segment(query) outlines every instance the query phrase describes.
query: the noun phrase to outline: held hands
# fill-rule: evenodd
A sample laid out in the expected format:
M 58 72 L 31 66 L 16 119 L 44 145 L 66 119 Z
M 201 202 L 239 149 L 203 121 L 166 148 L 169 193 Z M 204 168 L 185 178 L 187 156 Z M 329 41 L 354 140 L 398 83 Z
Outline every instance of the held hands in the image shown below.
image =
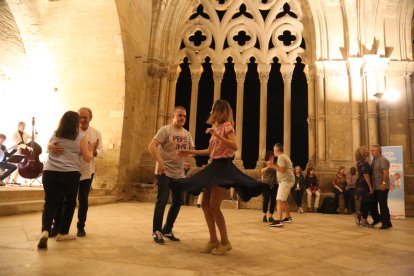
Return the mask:
M 58 155 L 63 153 L 64 149 L 62 147 L 58 146 L 58 142 L 53 140 L 48 144 L 48 151 L 53 154 L 58 154 Z
M 183 158 L 192 157 L 195 155 L 195 150 L 182 150 L 178 151 L 177 157 L 179 158 Z

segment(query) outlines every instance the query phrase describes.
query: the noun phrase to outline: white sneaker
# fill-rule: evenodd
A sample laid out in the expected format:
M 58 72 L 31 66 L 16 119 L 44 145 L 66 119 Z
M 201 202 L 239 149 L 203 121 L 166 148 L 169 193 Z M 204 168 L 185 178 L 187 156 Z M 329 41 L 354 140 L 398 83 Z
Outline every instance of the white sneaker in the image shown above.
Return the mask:
M 49 232 L 47 231 L 43 231 L 41 235 L 40 239 L 37 246 L 39 250 L 40 249 L 47 249 L 47 243 L 49 236 Z
M 61 242 L 59 241 L 64 241 L 75 240 L 76 238 L 76 236 L 68 234 L 58 234 L 56 240 L 56 241 Z

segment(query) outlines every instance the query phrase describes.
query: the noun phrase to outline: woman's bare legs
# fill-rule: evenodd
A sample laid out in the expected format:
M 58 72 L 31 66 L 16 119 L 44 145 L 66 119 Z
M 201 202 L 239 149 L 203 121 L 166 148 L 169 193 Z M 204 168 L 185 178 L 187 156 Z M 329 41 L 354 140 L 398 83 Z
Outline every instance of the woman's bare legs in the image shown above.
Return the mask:
M 225 220 L 220 208 L 222 200 L 224 199 L 226 189 L 219 187 L 213 187 L 211 190 L 210 203 L 209 208 L 212 215 L 219 230 L 221 238 L 221 244 L 226 245 L 229 243 L 226 226 Z
M 202 208 L 209 231 L 210 237 L 210 242 L 214 243 L 218 241 L 215 225 L 215 220 L 211 211 L 210 210 L 209 206 L 210 206 L 211 189 L 207 189 L 204 193 L 202 198 L 202 202 L 201 204 Z

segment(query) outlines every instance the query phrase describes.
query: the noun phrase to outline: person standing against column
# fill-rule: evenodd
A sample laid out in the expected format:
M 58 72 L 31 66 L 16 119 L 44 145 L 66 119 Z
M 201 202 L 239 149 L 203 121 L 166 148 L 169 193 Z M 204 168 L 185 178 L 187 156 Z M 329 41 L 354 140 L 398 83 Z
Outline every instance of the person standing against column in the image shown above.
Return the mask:
M 148 146 L 151 155 L 156 162 L 155 175 L 156 173 L 156 182 L 158 187 L 157 198 L 154 211 L 153 222 L 153 239 L 156 244 L 165 244 L 163 236 L 172 241 L 180 241 L 172 232 L 173 226 L 182 205 L 182 193 L 172 181 L 176 179 L 184 178 L 184 156 L 178 153 L 181 150 L 190 150 L 194 149 L 194 143 L 191 134 L 183 127 L 186 120 L 186 109 L 181 106 L 174 107 L 172 123 L 160 128 Z M 172 203 L 168 213 L 166 223 L 162 229 L 162 226 L 165 208 L 169 199 L 170 189 L 172 193 Z
M 373 219 L 373 223 L 370 225 L 374 226 L 381 222 L 382 224 L 380 229 L 387 229 L 392 227 L 392 224 L 390 220 L 390 214 L 388 206 L 388 196 L 390 184 L 389 177 L 389 173 L 390 163 L 382 154 L 381 145 L 371 145 L 371 152 L 373 159 L 371 165 L 372 171 L 371 175 L 372 183 L 374 187 L 374 197 L 371 209 L 371 215 Z M 379 215 L 378 208 L 378 203 L 380 208 L 380 213 Z

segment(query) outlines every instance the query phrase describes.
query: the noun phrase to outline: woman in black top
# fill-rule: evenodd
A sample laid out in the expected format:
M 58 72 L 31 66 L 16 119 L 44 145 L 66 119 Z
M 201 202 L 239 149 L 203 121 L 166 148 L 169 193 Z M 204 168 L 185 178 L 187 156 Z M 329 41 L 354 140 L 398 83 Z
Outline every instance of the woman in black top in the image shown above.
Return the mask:
M 276 167 L 274 161 L 274 155 L 272 151 L 267 151 L 265 158 L 266 162 L 265 167 L 261 171 L 262 182 L 265 184 L 263 190 L 263 212 L 264 214 L 263 218 L 263 222 L 274 222 L 273 215 L 275 210 L 276 204 L 276 197 L 278 188 L 278 184 L 276 178 Z M 270 208 L 269 205 L 269 199 L 270 201 Z M 267 214 L 269 208 L 269 214 Z

